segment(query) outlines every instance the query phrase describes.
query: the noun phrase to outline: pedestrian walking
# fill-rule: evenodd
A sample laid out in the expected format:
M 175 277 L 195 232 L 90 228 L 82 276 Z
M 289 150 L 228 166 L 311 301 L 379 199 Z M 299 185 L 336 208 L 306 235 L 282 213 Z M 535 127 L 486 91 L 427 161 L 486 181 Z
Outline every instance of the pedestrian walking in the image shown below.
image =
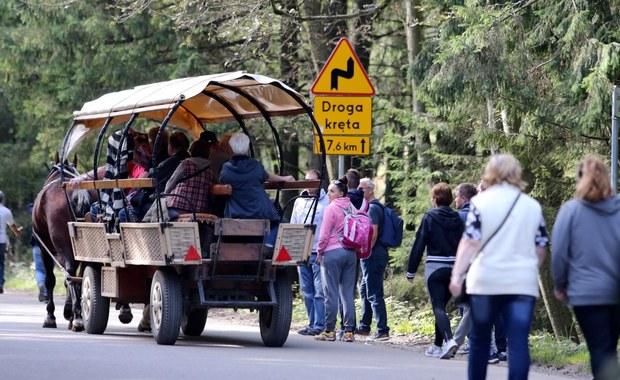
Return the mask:
M 464 226 L 459 214 L 450 207 L 453 201 L 452 191 L 447 183 L 438 183 L 431 190 L 431 200 L 433 207 L 424 214 L 410 253 L 408 267 L 406 276 L 409 281 L 413 281 L 425 250 L 426 250 L 425 275 L 426 285 L 435 318 L 435 338 L 434 343 L 426 352 L 427 356 L 443 359 L 450 359 L 458 349 L 458 345 L 453 337 L 449 318 L 446 311 L 446 307 L 451 297 L 449 288 L 450 276 L 454 263 L 457 246 L 464 230 Z
M 5 198 L 4 193 L 0 190 L 0 294 L 4 293 L 5 273 L 5 264 L 4 266 L 6 250 L 9 243 L 8 234 L 7 236 L 6 227 L 8 226 L 13 233 L 17 236 L 19 236 L 23 228 L 19 227 L 15 224 L 12 212 L 4 205 Z
M 617 348 L 620 334 L 620 248 L 620 198 L 613 193 L 607 167 L 599 158 L 589 157 L 581 163 L 578 171 L 575 198 L 562 205 L 555 222 L 552 237 L 552 271 L 557 299 L 571 306 L 585 338 L 590 355 L 591 370 L 595 380 L 620 379 Z
M 486 379 L 492 326 L 498 315 L 502 315 L 505 321 L 510 355 L 509 366 L 509 379 L 528 379 L 530 360 L 528 340 L 535 302 L 539 295 L 538 282 L 538 269 L 542 264 L 548 239 L 541 207 L 537 201 L 521 192 L 527 184 L 521 178 L 522 169 L 517 159 L 510 154 L 499 154 L 491 157 L 486 167 L 483 179 L 488 187 L 484 192 L 471 199 L 471 208 L 468 215 L 464 234 L 459 245 L 455 264 L 451 275 L 450 290 L 455 296 L 460 294 L 465 276 L 467 277 L 467 291 L 471 308 L 472 328 L 470 335 L 468 376 L 470 380 Z

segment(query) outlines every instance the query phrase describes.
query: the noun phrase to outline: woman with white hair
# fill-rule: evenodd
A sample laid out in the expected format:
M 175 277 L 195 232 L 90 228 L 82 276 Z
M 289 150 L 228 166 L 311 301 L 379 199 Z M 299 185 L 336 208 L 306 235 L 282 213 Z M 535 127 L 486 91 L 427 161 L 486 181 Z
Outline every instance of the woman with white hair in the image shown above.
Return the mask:
M 499 314 L 505 319 L 509 356 L 509 379 L 527 379 L 530 362 L 528 340 L 535 302 L 539 296 L 538 271 L 544 259 L 548 239 L 541 207 L 537 201 L 521 192 L 527 184 L 521 179 L 522 169 L 517 159 L 510 154 L 500 154 L 491 157 L 485 169 L 483 180 L 489 186 L 486 190 L 471 199 L 471 208 L 468 214 L 464 233 L 459 245 L 451 277 L 450 290 L 454 296 L 459 295 L 466 275 L 472 322 L 470 341 L 468 376 L 470 380 L 486 379 L 492 325 Z
M 223 165 L 220 173 L 219 182 L 223 184 L 231 184 L 233 191 L 228 200 L 224 213 L 225 218 L 267 219 L 271 221 L 271 232 L 267 239 L 266 244 L 272 247 L 275 243 L 280 217 L 273 203 L 266 192 L 263 185 L 265 181 L 274 182 L 287 182 L 296 180 L 291 176 L 280 176 L 267 172 L 259 161 L 248 156 L 250 140 L 248 136 L 242 133 L 234 133 L 228 142 L 233 152 L 233 157 Z

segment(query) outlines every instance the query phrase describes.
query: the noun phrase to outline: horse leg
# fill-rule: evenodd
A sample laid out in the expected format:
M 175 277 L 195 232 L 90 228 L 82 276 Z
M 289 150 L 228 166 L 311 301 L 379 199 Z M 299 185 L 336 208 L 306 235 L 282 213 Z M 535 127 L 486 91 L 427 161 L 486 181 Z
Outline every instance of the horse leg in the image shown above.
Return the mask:
M 68 281 L 68 292 L 70 296 L 70 303 L 69 305 L 71 310 L 70 315 L 71 317 L 69 325 L 69 329 L 75 332 L 79 332 L 84 330 L 84 326 L 81 311 L 81 283 L 74 281 Z
M 43 324 L 43 328 L 57 328 L 56 319 L 54 315 L 55 307 L 53 299 L 53 292 L 55 285 L 55 277 L 52 272 L 52 274 L 48 276 L 47 274 L 53 271 L 53 267 L 49 269 L 46 268 L 46 275 L 45 284 L 48 294 L 48 300 L 46 306 L 47 314 Z

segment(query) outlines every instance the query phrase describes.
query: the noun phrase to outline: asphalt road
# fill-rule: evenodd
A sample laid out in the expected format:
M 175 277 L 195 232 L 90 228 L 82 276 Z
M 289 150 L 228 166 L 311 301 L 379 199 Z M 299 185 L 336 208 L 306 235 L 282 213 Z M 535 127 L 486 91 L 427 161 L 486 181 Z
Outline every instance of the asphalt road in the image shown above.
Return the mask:
M 0 379 L 171 379 L 246 379 L 257 380 L 300 379 L 385 380 L 466 379 L 467 362 L 463 360 L 442 360 L 426 357 L 422 354 L 386 346 L 379 343 L 372 344 L 360 341 L 354 343 L 332 342 L 319 342 L 292 332 L 283 348 L 267 348 L 263 346 L 258 328 L 254 326 L 241 326 L 233 320 L 208 320 L 204 333 L 198 338 L 186 338 L 181 335 L 174 346 L 158 346 L 149 334 L 139 333 L 136 328 L 142 311 L 138 304 L 133 310 L 134 320 L 126 326 L 118 322 L 117 311 L 112 310 L 108 327 L 103 336 L 72 332 L 66 329 L 67 323 L 62 318 L 62 310 L 57 309 L 58 329 L 45 329 L 41 327 L 45 312 L 44 307 L 33 294 L 18 294 L 5 289 L 5 294 L 0 295 Z M 504 366 L 489 366 L 488 379 L 507 379 L 507 368 Z M 530 371 L 530 380 L 553 380 L 566 378 Z

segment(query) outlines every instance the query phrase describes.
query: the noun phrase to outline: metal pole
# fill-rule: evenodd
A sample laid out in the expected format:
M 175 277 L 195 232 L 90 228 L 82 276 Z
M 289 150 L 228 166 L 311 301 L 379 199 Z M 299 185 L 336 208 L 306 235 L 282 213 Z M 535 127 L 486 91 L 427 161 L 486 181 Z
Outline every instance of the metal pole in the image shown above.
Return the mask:
M 612 92 L 612 140 L 611 144 L 612 148 L 611 157 L 611 179 L 612 189 L 614 193 L 617 193 L 618 167 L 618 128 L 617 105 L 617 86 L 614 85 Z
M 344 157 L 343 155 L 339 155 L 338 164 L 338 172 L 339 170 L 338 178 L 340 178 L 345 175 L 344 161 Z

